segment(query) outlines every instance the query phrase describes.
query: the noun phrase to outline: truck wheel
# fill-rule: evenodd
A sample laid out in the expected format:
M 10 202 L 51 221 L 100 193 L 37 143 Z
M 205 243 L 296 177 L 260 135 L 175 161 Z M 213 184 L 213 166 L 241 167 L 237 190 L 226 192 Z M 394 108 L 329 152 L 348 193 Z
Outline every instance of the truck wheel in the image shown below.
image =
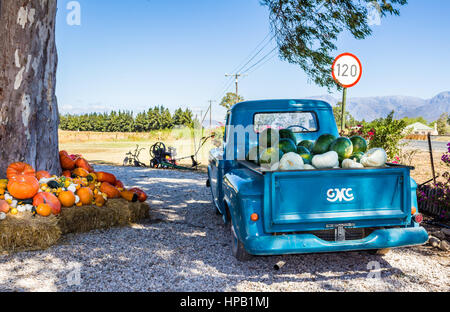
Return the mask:
M 231 236 L 232 242 L 231 244 L 233 256 L 234 255 L 238 261 L 248 261 L 252 259 L 252 255 L 249 254 L 245 249 L 243 244 L 238 238 L 235 232 L 234 226 L 232 224 L 231 227 Z
M 206 182 L 206 187 L 211 187 L 210 179 L 208 178 Z
M 380 249 L 370 250 L 369 252 L 374 255 L 386 255 L 392 250 L 389 248 L 383 248 L 385 249 Z

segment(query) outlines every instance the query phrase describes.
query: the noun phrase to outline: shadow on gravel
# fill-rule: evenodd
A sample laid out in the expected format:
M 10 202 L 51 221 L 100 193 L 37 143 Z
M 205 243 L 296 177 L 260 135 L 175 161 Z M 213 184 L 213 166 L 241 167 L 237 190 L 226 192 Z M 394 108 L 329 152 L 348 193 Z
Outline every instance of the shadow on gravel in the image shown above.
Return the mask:
M 397 290 L 390 280 L 389 276 L 403 274 L 400 270 L 394 268 L 380 256 L 371 255 L 366 252 L 357 252 L 259 257 L 247 262 L 239 262 L 231 255 L 230 234 L 221 217 L 216 215 L 209 191 L 205 186 L 206 175 L 196 173 L 165 170 L 135 169 L 103 166 L 100 170 L 111 171 L 129 187 L 137 186 L 142 188 L 148 193 L 151 206 L 151 218 L 130 228 L 120 228 L 66 236 L 59 245 L 45 251 L 25 253 L 0 258 L 1 267 L 0 284 L 8 290 L 38 290 L 41 282 L 47 282 L 60 291 L 274 291 L 308 291 L 346 291 L 353 290 L 346 284 L 356 280 L 364 282 L 379 271 L 388 290 Z M 69 284 L 67 279 L 77 265 L 79 269 L 80 284 Z M 274 264 L 281 260 L 287 263 L 280 271 L 274 271 Z

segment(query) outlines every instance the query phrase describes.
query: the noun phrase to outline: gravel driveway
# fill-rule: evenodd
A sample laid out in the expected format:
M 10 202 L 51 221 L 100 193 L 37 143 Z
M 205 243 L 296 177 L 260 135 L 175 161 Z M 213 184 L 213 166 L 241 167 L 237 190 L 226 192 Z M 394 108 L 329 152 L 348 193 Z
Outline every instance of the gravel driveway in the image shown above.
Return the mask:
M 205 186 L 205 175 L 200 173 L 143 169 L 130 169 L 102 166 L 103 170 L 114 172 L 128 186 L 140 186 L 149 193 L 149 200 L 152 207 L 151 219 L 130 228 L 122 228 L 65 236 L 58 245 L 45 251 L 0 256 L 0 291 L 9 291 L 317 291 L 450 291 L 449 254 L 436 252 L 426 247 L 400 248 L 383 257 L 371 255 L 365 252 L 303 255 L 278 257 L 260 257 L 246 263 L 240 263 L 231 255 L 229 234 L 220 217 L 216 215 L 210 200 L 210 192 Z M 286 265 L 278 272 L 273 269 L 274 264 L 281 260 L 286 261 Z

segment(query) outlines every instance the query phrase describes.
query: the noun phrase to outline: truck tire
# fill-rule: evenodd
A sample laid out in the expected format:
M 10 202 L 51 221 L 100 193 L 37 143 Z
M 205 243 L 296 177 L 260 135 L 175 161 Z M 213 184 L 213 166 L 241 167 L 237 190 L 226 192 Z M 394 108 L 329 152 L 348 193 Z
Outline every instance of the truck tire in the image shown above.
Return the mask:
M 233 257 L 234 255 L 238 261 L 242 261 L 242 262 L 251 260 L 253 256 L 249 254 L 245 249 L 243 244 L 238 238 L 235 232 L 234 227 L 231 223 L 231 241 L 232 239 L 231 245 Z
M 383 248 L 385 249 L 380 249 L 370 250 L 369 252 L 374 255 L 379 255 L 383 256 L 388 254 L 391 250 L 390 248 Z
M 209 187 L 207 188 L 211 187 L 210 179 L 208 178 L 206 181 L 206 187 Z

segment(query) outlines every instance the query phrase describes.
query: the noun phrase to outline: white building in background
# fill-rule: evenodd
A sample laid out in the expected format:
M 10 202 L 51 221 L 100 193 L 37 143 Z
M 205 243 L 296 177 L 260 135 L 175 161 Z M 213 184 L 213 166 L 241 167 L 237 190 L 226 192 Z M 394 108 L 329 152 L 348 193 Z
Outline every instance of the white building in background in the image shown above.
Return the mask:
M 437 123 L 435 123 L 434 129 L 430 127 L 419 122 L 417 122 L 406 127 L 404 131 L 405 133 L 423 135 L 428 135 L 429 132 L 432 135 L 437 135 L 439 134 L 437 130 Z

